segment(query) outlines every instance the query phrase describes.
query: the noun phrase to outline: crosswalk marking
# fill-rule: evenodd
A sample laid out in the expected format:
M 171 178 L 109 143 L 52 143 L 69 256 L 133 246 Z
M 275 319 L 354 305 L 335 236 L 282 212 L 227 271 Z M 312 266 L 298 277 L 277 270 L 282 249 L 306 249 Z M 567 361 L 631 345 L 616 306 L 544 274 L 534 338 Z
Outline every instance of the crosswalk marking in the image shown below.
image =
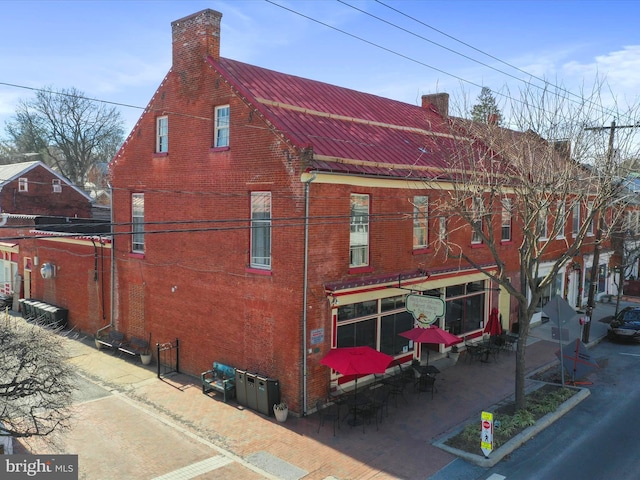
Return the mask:
M 154 480 L 188 480 L 226 465 L 233 462 L 232 460 L 222 455 L 218 455 L 202 461 L 188 465 L 184 467 L 155 478 Z

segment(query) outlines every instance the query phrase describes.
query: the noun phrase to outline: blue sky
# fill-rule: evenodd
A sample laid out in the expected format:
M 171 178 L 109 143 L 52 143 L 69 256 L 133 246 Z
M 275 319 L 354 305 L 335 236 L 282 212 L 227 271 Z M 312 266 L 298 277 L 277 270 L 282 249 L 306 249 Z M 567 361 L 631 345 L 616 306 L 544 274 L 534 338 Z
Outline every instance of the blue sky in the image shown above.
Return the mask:
M 0 7 L 0 138 L 18 100 L 33 97 L 33 91 L 5 84 L 34 88 L 51 86 L 55 89 L 75 87 L 93 98 L 144 108 L 169 69 L 171 60 L 171 22 L 209 7 L 222 13 L 222 56 L 280 71 L 419 105 L 421 94 L 447 91 L 455 98 L 467 97 L 473 103 L 483 84 L 498 92 L 507 84 L 511 90 L 523 87 L 524 71 L 576 92 L 584 85 L 591 86 L 597 75 L 605 78 L 612 93 L 623 104 L 638 102 L 640 94 L 640 41 L 637 25 L 640 14 L 640 2 L 632 0 L 535 1 L 391 0 L 312 0 L 108 1 L 1 1 Z M 141 109 L 120 107 L 128 133 L 141 113 Z

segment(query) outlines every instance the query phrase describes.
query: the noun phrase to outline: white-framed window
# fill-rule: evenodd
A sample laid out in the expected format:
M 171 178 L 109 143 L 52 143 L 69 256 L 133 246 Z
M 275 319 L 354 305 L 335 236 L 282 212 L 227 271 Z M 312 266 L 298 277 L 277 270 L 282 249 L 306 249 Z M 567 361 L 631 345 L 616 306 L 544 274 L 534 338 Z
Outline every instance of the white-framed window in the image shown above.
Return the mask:
M 21 192 L 28 192 L 28 179 L 24 177 L 18 179 L 18 191 Z
M 474 197 L 472 202 L 472 231 L 471 244 L 478 244 L 482 243 L 482 237 L 480 233 L 483 228 L 483 205 L 481 197 Z
M 53 193 L 61 193 L 62 191 L 62 187 L 61 180 L 59 179 L 52 179 L 52 189 Z
M 446 242 L 447 236 L 447 221 L 446 217 L 442 216 L 438 218 L 439 227 L 438 236 L 438 241 L 442 243 Z
M 547 240 L 549 233 L 548 229 L 549 225 L 549 211 L 548 206 L 545 205 L 541 207 L 538 216 L 538 224 L 537 226 L 538 240 Z
M 567 224 L 566 213 L 566 206 L 563 200 L 558 200 L 557 205 L 557 214 L 558 232 L 556 238 L 561 239 L 565 238 L 566 222 Z
M 156 117 L 156 153 L 168 153 L 168 117 L 166 116 Z
M 580 229 L 581 216 L 580 215 L 581 208 L 580 203 L 575 203 L 572 208 L 572 233 L 575 237 L 577 235 Z
M 503 198 L 501 202 L 502 204 L 501 227 L 501 241 L 508 241 L 512 240 L 512 213 L 511 198 Z
M 252 268 L 267 269 L 271 269 L 271 225 L 272 221 L 271 210 L 271 192 L 259 191 L 257 192 L 251 192 L 251 239 L 250 264 Z
M 357 267 L 368 266 L 369 262 L 369 195 L 363 194 L 351 194 L 350 199 L 350 267 Z
M 230 110 L 229 104 L 228 105 L 215 107 L 214 118 L 215 116 L 214 127 L 214 147 L 229 147 L 229 143 Z
M 594 235 L 594 218 L 589 219 L 589 224 L 586 232 L 588 236 L 590 236 Z M 591 215 L 593 210 L 594 203 L 593 201 L 589 201 L 587 207 L 587 217 L 588 219 Z
M 131 197 L 132 205 L 132 252 L 137 253 L 144 253 L 144 193 L 133 193 Z
M 413 203 L 413 249 L 426 248 L 428 244 L 428 198 L 425 196 L 414 196 Z

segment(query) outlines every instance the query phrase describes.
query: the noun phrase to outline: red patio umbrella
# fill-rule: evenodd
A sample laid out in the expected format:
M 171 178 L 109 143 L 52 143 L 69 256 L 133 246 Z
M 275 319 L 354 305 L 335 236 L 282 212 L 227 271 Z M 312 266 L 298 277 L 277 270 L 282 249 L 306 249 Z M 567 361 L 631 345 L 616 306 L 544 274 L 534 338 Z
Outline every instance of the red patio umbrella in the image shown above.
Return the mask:
M 359 346 L 355 347 L 347 347 L 331 349 L 319 362 L 337 371 L 343 375 L 355 375 L 354 404 L 357 405 L 357 384 L 358 376 L 379 373 L 385 373 L 388 366 L 393 361 L 393 357 L 378 351 L 368 346 Z M 356 423 L 355 417 L 353 422 Z
M 329 367 L 337 371 L 343 375 L 365 375 L 377 373 L 384 373 L 393 359 L 394 358 L 367 346 L 360 346 L 356 347 L 348 347 L 332 349 L 321 359 L 320 363 Z
M 502 334 L 502 327 L 500 322 L 498 309 L 494 307 L 490 314 L 487 322 L 483 331 L 491 336 L 496 336 Z
M 399 333 L 399 335 L 418 343 L 437 344 L 443 344 L 446 346 L 454 345 L 463 341 L 463 339 L 444 330 L 433 324 L 426 328 L 420 327 L 415 327 L 411 330 Z M 429 352 L 427 349 L 427 363 L 428 365 Z

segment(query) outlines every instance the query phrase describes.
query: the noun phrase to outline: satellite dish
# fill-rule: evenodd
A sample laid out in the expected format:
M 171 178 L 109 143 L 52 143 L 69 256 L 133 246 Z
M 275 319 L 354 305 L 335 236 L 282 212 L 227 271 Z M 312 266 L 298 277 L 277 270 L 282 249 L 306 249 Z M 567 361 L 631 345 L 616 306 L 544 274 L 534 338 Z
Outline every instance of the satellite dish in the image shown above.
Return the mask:
M 53 264 L 49 263 L 44 263 L 41 267 L 40 271 L 42 278 L 47 279 L 53 278 L 55 275 L 55 267 Z

